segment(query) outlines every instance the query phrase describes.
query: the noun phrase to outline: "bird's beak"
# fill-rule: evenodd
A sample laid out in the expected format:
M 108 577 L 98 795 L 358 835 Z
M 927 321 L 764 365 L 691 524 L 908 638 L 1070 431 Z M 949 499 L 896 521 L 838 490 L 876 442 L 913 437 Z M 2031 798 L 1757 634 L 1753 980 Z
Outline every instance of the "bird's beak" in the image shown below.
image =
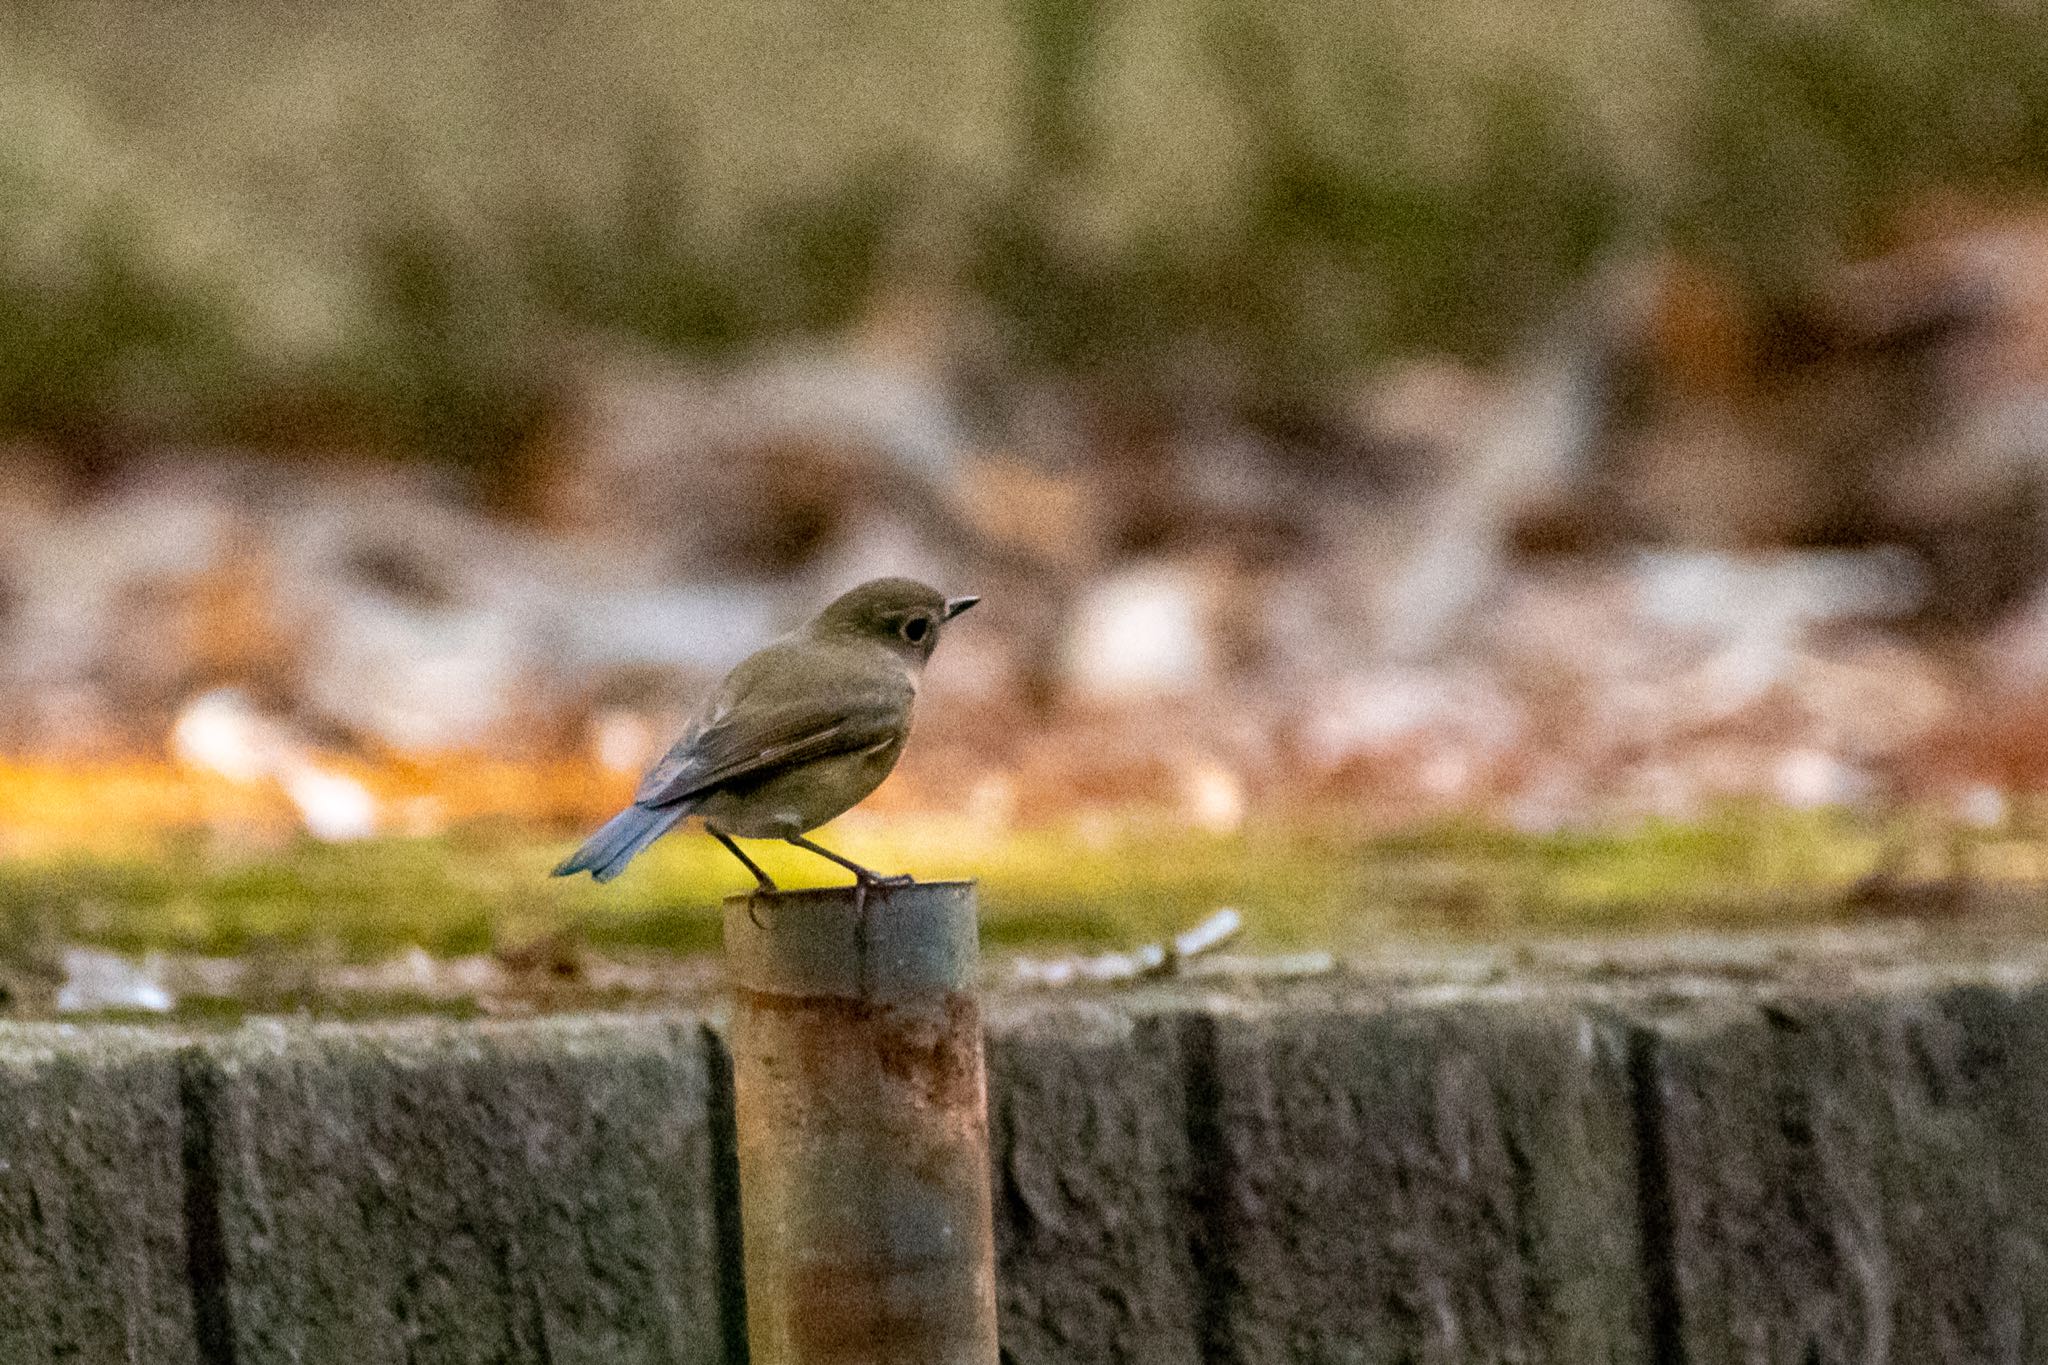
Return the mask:
M 981 600 L 978 596 L 963 596 L 949 599 L 945 602 L 944 620 L 951 620 L 975 605 Z

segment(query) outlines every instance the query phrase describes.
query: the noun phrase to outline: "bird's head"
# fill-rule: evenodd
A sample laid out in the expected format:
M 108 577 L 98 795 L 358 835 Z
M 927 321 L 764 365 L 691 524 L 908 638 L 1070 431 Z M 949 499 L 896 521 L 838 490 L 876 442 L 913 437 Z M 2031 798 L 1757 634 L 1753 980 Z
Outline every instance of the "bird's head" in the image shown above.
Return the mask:
M 807 628 L 812 637 L 862 639 L 886 645 L 916 664 L 930 658 L 943 625 L 980 601 L 974 596 L 947 598 L 924 584 L 906 578 L 881 578 L 851 589 L 826 607 Z

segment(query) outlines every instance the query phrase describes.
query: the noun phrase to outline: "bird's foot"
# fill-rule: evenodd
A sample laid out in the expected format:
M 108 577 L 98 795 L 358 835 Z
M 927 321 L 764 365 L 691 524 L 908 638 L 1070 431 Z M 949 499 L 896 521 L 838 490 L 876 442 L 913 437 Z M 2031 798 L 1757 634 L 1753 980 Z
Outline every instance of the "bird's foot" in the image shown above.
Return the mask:
M 855 911 L 857 915 L 864 911 L 868 895 L 871 890 L 879 891 L 886 902 L 890 891 L 915 885 L 915 878 L 907 874 L 883 875 L 868 872 L 857 872 L 855 886 Z
M 747 911 L 750 920 L 756 929 L 765 931 L 767 927 L 759 917 L 756 903 L 759 896 L 779 894 L 779 887 L 766 874 L 757 874 L 757 887 L 748 894 Z

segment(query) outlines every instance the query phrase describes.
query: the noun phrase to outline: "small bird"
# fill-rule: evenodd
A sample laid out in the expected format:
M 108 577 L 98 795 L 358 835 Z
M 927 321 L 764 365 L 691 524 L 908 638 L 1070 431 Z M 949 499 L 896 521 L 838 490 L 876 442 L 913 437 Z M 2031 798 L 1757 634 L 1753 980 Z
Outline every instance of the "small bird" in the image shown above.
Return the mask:
M 631 805 L 600 828 L 553 872 L 557 877 L 588 871 L 597 882 L 609 881 L 654 840 L 692 814 L 749 870 L 764 893 L 778 890 L 774 882 L 733 839 L 780 839 L 828 859 L 853 872 L 861 900 L 870 889 L 909 885 L 910 876 L 882 876 L 803 837 L 866 798 L 892 771 L 906 741 L 919 678 L 945 624 L 977 603 L 977 596 L 947 598 L 913 579 L 885 578 L 867 582 L 836 599 L 802 629 L 754 653 L 734 668 L 670 750 L 646 775 Z

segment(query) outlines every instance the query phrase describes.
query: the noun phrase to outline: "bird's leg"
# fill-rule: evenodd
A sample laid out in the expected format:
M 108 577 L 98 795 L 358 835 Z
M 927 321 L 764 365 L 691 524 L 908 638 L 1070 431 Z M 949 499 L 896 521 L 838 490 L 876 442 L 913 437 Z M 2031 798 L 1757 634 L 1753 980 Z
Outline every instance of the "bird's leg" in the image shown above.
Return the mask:
M 891 876 L 876 873 L 799 835 L 786 836 L 786 842 L 826 858 L 853 872 L 856 878 L 856 909 L 864 907 L 867 891 L 872 887 L 888 890 L 914 884 L 914 878 L 904 873 Z
M 757 882 L 756 895 L 764 893 L 773 894 L 780 890 L 770 877 L 728 836 L 721 831 L 707 824 L 706 829 L 753 874 Z M 754 895 L 749 895 L 748 915 L 757 929 L 766 929 L 754 911 Z
M 708 831 L 735 857 L 739 860 L 756 879 L 758 892 L 774 894 L 779 891 L 777 884 L 726 834 L 714 827 L 707 827 Z

